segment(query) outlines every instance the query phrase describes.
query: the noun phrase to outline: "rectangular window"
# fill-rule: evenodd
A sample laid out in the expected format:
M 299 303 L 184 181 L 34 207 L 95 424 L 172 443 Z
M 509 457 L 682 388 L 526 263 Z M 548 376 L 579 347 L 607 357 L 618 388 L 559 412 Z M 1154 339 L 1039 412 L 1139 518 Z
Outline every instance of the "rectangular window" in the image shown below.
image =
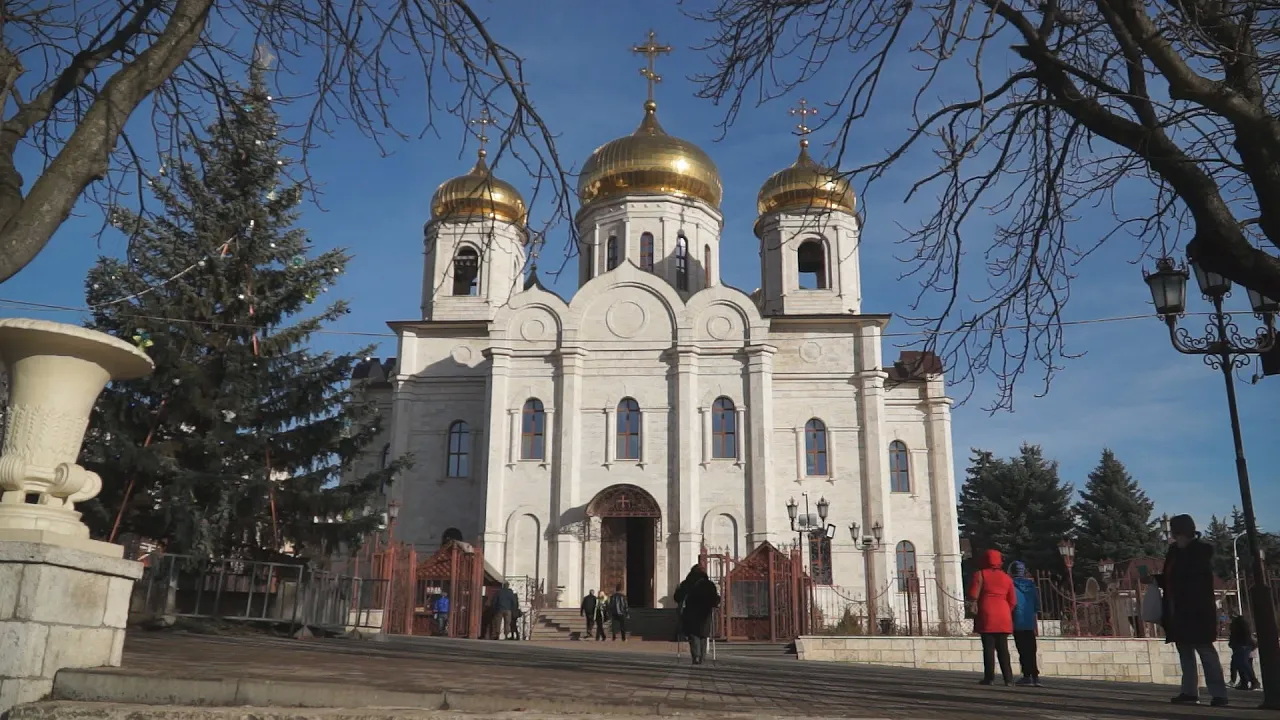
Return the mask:
M 809 533 L 810 574 L 816 584 L 829 585 L 833 584 L 831 539 L 827 538 L 824 530 L 814 530 Z

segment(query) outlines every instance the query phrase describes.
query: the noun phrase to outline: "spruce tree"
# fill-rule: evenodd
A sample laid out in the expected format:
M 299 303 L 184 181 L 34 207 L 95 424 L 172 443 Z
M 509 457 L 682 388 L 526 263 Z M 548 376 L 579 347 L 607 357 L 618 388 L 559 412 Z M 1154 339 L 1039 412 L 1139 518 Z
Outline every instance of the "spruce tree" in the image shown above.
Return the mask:
M 1235 576 L 1235 567 L 1233 555 L 1233 543 L 1235 535 L 1231 526 L 1227 524 L 1224 518 L 1213 515 L 1207 527 L 1202 529 L 1202 539 L 1213 547 L 1214 551 L 1212 566 L 1215 575 L 1224 580 L 1233 580 Z M 1243 537 L 1239 546 L 1241 553 L 1245 552 L 1246 541 Z
M 1107 558 L 1118 562 L 1148 556 L 1163 556 L 1156 522 L 1152 517 L 1154 505 L 1110 449 L 1104 449 L 1098 466 L 1089 474 L 1087 483 L 1074 509 L 1078 532 L 1076 563 L 1084 575 L 1095 575 L 1099 560 Z
M 961 492 L 958 514 L 962 535 L 970 540 L 975 552 L 991 549 L 1001 550 L 1007 561 L 1022 560 L 1033 570 L 1056 570 L 1062 566 L 1057 544 L 1071 532 L 1073 522 L 1068 504 L 1073 488 L 1063 484 L 1058 475 L 1056 463 L 1045 459 L 1039 446 L 1024 444 L 1018 456 L 1006 460 L 994 458 L 990 452 L 975 450 Z
M 398 461 L 363 477 L 339 479 L 379 430 L 373 406 L 353 401 L 348 385 L 353 364 L 370 349 L 346 355 L 312 351 L 308 345 L 313 334 L 348 311 L 344 301 L 314 305 L 349 262 L 345 251 L 310 252 L 305 232 L 295 226 L 302 188 L 288 181 L 278 120 L 258 66 L 253 68 L 249 84 L 201 138 L 187 138 L 200 163 L 169 164 L 150 189 L 166 212 L 154 222 L 119 208 L 111 214 L 112 224 L 130 237 L 128 263 L 101 257 L 86 281 L 93 328 L 134 342 L 154 359 L 157 371 L 148 378 L 111 385 L 100 400 L 86 442 L 85 461 L 103 476 L 98 513 L 88 515 L 99 535 L 110 535 L 122 506 L 120 530 L 161 541 L 169 552 L 206 557 L 275 557 L 282 553 L 318 557 L 345 543 L 354 543 L 381 523 L 375 497 L 403 463 Z

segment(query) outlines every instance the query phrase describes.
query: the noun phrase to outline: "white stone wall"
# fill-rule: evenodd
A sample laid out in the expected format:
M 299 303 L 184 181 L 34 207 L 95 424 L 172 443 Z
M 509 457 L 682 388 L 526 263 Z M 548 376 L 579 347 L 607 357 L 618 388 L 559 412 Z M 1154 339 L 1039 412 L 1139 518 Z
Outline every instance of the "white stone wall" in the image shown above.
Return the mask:
M 1073 639 L 1040 637 L 1038 641 L 1038 663 L 1043 677 L 1171 684 L 1181 683 L 1181 671 L 1176 649 L 1160 639 L 1105 638 Z M 977 636 L 954 638 L 930 637 L 803 637 L 796 640 L 799 660 L 856 663 L 981 673 L 983 669 L 981 643 Z M 1230 650 L 1224 642 L 1216 644 L 1225 671 L 1229 666 Z M 1010 641 L 1014 670 L 1018 671 L 1017 654 Z
M 0 540 L 0 715 L 16 704 L 37 701 L 49 693 L 55 675 L 59 669 L 120 666 L 132 586 L 143 570 L 140 563 L 52 545 Z

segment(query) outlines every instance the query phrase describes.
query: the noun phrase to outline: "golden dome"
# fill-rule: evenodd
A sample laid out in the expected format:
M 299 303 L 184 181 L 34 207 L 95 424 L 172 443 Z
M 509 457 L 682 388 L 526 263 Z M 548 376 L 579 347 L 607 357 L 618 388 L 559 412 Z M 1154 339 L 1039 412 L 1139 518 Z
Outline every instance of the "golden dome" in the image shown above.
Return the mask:
M 524 225 L 527 220 L 527 208 L 521 195 L 512 185 L 493 176 L 485 160 L 486 154 L 483 149 L 478 152 L 477 162 L 469 173 L 446 181 L 440 185 L 432 196 L 431 209 L 433 220 L 458 220 L 480 217 Z
M 847 178 L 835 171 L 821 166 L 810 157 L 807 149 L 808 141 L 802 139 L 799 157 L 791 166 L 773 174 L 763 185 L 758 196 L 758 213 L 762 215 L 788 209 L 807 209 L 832 210 L 855 213 L 856 197 Z
M 633 134 L 609 142 L 596 149 L 587 160 L 579 177 L 578 196 L 584 206 L 595 201 L 635 193 L 645 193 L 697 198 L 718 209 L 722 198 L 722 187 L 718 170 L 709 156 L 692 143 L 666 134 L 656 120 L 656 104 L 651 100 L 645 103 L 645 115 L 640 125 Z

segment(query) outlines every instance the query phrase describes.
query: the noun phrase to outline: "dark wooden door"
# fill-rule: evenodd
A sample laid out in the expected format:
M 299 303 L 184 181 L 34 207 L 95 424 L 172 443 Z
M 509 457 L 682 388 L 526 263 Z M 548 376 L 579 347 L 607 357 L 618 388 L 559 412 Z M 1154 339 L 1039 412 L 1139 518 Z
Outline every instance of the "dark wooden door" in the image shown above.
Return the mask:
M 603 518 L 601 528 L 600 589 L 607 594 L 612 594 L 616 586 L 624 583 L 627 567 L 627 527 L 625 518 Z

